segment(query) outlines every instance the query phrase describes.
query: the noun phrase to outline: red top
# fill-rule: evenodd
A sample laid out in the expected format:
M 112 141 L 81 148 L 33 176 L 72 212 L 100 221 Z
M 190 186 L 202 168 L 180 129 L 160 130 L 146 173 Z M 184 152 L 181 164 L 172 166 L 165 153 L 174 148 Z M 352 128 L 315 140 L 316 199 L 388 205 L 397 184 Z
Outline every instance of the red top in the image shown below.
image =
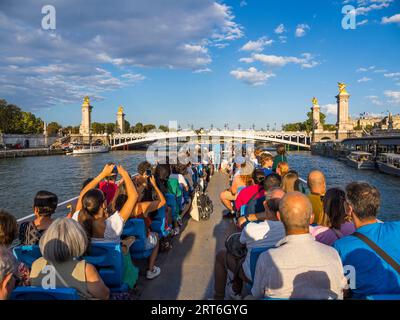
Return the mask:
M 107 181 L 101 181 L 99 184 L 99 188 L 104 194 L 106 198 L 107 204 L 110 204 L 114 197 L 118 188 L 117 184 L 113 183 L 115 182 Z
M 246 187 L 240 191 L 235 201 L 235 206 L 238 211 L 239 211 L 241 206 L 247 204 L 252 198 L 253 196 L 253 199 L 257 199 L 263 197 L 265 193 L 265 192 L 262 186 L 258 185 L 254 185 Z

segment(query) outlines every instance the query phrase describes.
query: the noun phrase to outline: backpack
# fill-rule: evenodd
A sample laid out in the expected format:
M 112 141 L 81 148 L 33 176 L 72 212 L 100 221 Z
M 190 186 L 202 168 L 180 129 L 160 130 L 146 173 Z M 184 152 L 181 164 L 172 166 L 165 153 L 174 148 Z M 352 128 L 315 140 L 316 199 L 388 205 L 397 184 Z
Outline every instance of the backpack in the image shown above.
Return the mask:
M 210 217 L 213 211 L 213 204 L 211 200 L 208 195 L 204 192 L 197 192 L 197 204 L 199 215 L 199 219 L 202 220 L 208 220 Z

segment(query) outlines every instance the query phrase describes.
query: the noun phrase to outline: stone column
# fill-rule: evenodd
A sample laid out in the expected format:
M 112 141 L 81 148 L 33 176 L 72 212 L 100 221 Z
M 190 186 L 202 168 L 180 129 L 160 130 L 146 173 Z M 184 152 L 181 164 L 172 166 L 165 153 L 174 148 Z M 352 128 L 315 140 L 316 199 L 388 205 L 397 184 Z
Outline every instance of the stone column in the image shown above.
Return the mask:
M 311 109 L 312 113 L 312 119 L 313 123 L 312 132 L 312 138 L 313 142 L 315 142 L 319 141 L 319 133 L 320 133 L 324 130 L 320 121 L 320 107 L 318 104 L 318 100 L 314 97 L 313 96 L 312 103 L 313 105 Z
M 339 93 L 336 97 L 337 101 L 337 124 L 336 122 L 337 129 L 336 134 L 336 138 L 340 140 L 347 138 L 349 131 L 353 130 L 352 125 L 349 120 L 349 99 L 350 95 L 348 93 L 345 88 L 347 86 L 343 83 L 339 83 Z
M 125 133 L 125 115 L 123 111 L 123 107 L 121 106 L 120 105 L 117 114 L 117 127 L 119 131 L 121 134 Z
M 84 99 L 82 106 L 82 120 L 80 128 L 80 134 L 82 137 L 84 141 L 89 140 L 90 140 L 91 128 L 91 113 L 93 108 L 94 107 L 90 105 L 90 101 L 88 96 L 87 95 Z
M 47 149 L 48 146 L 48 138 L 47 123 L 45 122 L 43 122 L 44 126 L 43 130 L 44 140 L 44 144 Z

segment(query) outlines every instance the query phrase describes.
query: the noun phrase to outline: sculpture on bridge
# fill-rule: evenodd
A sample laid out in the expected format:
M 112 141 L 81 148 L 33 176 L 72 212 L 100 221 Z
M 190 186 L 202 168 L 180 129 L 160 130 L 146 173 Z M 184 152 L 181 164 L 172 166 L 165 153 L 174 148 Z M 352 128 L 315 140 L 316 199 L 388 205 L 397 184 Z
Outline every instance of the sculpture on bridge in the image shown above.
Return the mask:
M 346 88 L 346 84 L 342 82 L 338 82 L 339 94 L 347 94 Z
M 318 101 L 316 97 L 313 97 L 312 102 L 313 105 L 318 105 Z
M 119 106 L 118 111 L 118 113 L 123 113 L 123 106 Z
M 89 96 L 85 96 L 84 99 L 83 103 L 84 105 L 88 105 L 89 106 L 90 105 L 90 101 Z

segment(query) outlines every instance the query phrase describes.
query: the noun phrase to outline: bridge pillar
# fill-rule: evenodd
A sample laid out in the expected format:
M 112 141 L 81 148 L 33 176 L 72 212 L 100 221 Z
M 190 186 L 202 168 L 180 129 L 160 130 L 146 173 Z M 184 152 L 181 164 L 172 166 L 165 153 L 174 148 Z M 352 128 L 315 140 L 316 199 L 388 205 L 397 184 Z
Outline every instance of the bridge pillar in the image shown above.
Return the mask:
M 349 98 L 350 96 L 346 90 L 346 85 L 343 83 L 338 83 L 339 93 L 336 97 L 337 101 L 337 124 L 336 139 L 342 140 L 348 137 L 348 132 L 353 130 L 353 127 L 350 121 L 349 116 Z
M 94 107 L 90 105 L 90 101 L 88 96 L 85 96 L 84 100 L 81 106 L 82 108 L 82 120 L 80 128 L 80 134 L 82 137 L 84 142 L 89 142 L 90 138 L 91 130 L 91 113 L 93 108 Z

